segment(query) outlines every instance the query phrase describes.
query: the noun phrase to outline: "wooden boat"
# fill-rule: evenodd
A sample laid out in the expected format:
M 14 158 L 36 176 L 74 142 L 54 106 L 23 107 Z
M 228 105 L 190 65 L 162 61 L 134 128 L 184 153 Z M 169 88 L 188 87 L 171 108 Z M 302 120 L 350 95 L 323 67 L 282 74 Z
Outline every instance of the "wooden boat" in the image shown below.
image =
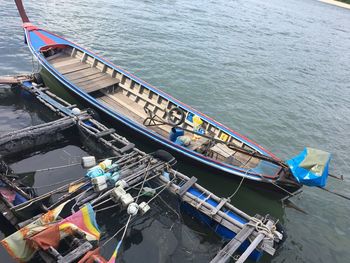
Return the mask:
M 25 40 L 30 50 L 40 63 L 47 70 L 69 90 L 98 110 L 108 115 L 118 122 L 142 135 L 146 138 L 158 143 L 177 153 L 215 169 L 233 175 L 268 184 L 279 185 L 291 191 L 302 187 L 291 174 L 288 166 L 273 154 L 254 142 L 183 103 L 115 65 L 107 60 L 80 46 L 53 33 L 37 27 L 30 23 L 22 4 L 22 0 L 15 0 L 21 16 L 25 33 Z

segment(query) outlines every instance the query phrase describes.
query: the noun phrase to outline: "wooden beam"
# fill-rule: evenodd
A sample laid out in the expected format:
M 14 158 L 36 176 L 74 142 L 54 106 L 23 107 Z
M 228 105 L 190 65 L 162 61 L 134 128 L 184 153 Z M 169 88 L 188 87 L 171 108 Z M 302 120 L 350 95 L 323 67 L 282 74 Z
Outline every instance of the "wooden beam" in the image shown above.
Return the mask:
M 20 76 L 0 76 L 0 84 L 18 84 L 24 81 L 31 81 L 32 79 L 33 78 L 29 75 L 22 75 Z
M 219 251 L 219 253 L 209 262 L 212 263 L 224 263 L 229 261 L 231 257 L 239 248 L 242 244 L 252 233 L 255 229 L 253 226 L 246 224 L 238 234 L 228 243 L 227 243 L 225 247 Z
M 178 191 L 178 195 L 181 197 L 188 191 L 190 187 L 191 187 L 196 183 L 197 179 L 196 177 L 192 176 L 183 186 L 182 185 Z

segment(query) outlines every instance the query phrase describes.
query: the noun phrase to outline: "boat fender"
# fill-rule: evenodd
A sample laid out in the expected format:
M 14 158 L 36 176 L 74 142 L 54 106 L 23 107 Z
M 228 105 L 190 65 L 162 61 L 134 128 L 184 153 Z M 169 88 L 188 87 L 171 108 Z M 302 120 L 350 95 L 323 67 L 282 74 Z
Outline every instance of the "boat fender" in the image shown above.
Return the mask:
M 138 213 L 139 207 L 137 203 L 131 203 L 128 205 L 127 212 L 128 214 L 132 216 L 134 216 Z
M 160 150 L 155 151 L 152 155 L 156 158 L 160 160 L 168 163 L 172 166 L 176 164 L 176 159 L 168 152 L 164 150 L 158 149 Z
M 96 165 L 96 160 L 94 156 L 85 156 L 83 157 L 82 158 L 82 164 L 83 168 L 87 169 L 92 167 Z
M 185 118 L 185 116 L 184 112 L 181 108 L 177 107 L 173 108 L 168 112 L 168 119 L 169 123 L 176 126 L 180 125 L 184 122 Z
M 34 82 L 39 85 L 42 84 L 44 84 L 44 82 L 40 74 L 41 73 L 34 73 L 33 76 Z

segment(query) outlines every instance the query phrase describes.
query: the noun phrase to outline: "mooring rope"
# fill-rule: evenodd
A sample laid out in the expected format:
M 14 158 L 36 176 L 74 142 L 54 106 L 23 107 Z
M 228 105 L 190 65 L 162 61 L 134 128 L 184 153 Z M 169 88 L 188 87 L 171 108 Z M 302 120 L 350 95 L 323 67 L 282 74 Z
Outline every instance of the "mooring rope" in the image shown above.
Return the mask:
M 231 199 L 232 198 L 233 198 L 239 190 L 242 184 L 245 179 L 245 177 L 250 170 L 252 170 L 252 168 L 249 168 L 247 171 L 246 169 L 245 176 L 243 176 L 239 184 L 233 194 L 232 194 L 228 197 L 227 198 L 230 203 Z M 246 164 L 243 166 L 244 167 Z
M 263 234 L 265 235 L 265 239 L 271 239 L 273 240 L 275 238 L 276 226 L 279 221 L 278 218 L 276 221 L 271 228 L 271 229 L 266 226 L 261 219 L 259 219 L 255 217 L 251 217 L 249 222 L 246 224 L 254 227 L 259 234 Z

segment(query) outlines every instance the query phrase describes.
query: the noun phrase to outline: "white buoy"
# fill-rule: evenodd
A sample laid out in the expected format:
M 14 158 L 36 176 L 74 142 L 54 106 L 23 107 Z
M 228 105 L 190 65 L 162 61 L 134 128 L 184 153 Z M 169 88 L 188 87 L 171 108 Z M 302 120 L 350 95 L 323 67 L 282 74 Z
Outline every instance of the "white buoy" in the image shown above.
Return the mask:
M 118 187 L 125 188 L 129 185 L 128 184 L 125 180 L 119 180 L 115 183 L 115 187 Z
M 82 111 L 78 108 L 76 107 L 71 110 L 72 114 L 77 115 L 79 115 L 81 112 Z
M 142 215 L 149 211 L 150 210 L 150 206 L 145 202 L 143 202 L 139 205 L 139 209 L 141 214 Z
M 85 156 L 83 157 L 82 158 L 82 164 L 83 168 L 87 169 L 92 167 L 96 165 L 96 160 L 94 156 Z
M 135 216 L 138 212 L 139 207 L 137 203 L 130 203 L 127 209 L 127 213 L 132 216 Z
M 123 188 L 119 186 L 120 187 L 116 187 L 111 191 L 110 196 L 113 202 L 114 201 L 115 203 L 119 201 L 122 196 L 126 194 L 126 192 Z
M 120 197 L 120 201 L 123 207 L 126 207 L 133 202 L 134 202 L 134 198 L 128 193 L 125 194 Z

